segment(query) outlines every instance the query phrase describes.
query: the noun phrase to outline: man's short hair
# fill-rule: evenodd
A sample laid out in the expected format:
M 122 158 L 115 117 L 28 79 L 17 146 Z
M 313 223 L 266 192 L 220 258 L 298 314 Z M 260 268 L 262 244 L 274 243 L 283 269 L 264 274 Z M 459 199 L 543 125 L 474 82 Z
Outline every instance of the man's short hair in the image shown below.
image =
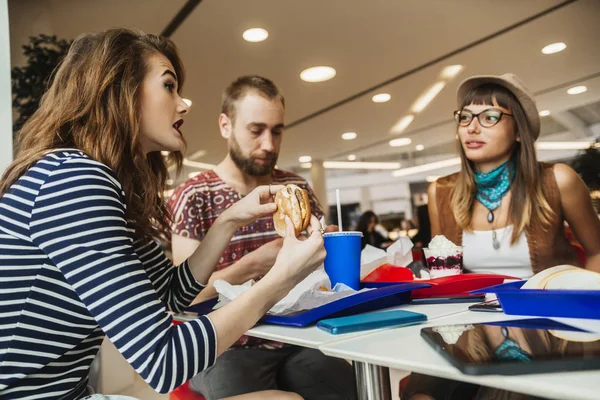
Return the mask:
M 269 79 L 255 75 L 246 75 L 238 78 L 229 85 L 225 90 L 222 97 L 221 112 L 225 114 L 233 121 L 235 121 L 235 102 L 245 96 L 250 90 L 255 90 L 266 97 L 271 100 L 276 98 L 280 99 L 283 106 L 285 107 L 285 102 L 284 97 L 280 89 Z

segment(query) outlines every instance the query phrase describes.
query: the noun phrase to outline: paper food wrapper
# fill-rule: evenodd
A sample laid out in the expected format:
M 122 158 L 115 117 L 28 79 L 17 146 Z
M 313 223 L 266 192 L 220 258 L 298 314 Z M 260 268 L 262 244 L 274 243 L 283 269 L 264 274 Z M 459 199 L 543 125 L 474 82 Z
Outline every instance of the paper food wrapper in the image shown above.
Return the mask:
M 339 299 L 373 289 L 363 289 L 358 292 L 343 284 L 338 283 L 332 290 L 330 280 L 322 266 L 308 276 L 288 293 L 288 295 L 281 300 L 270 309 L 267 314 L 281 316 L 288 315 L 312 309 L 329 303 Z M 216 309 L 221 307 L 233 300 L 250 288 L 255 282 L 252 280 L 248 281 L 241 285 L 232 285 L 223 280 L 218 280 L 214 282 L 214 286 L 219 295 L 219 300 L 215 308 Z
M 366 245 L 361 254 L 361 279 L 362 279 L 379 266 L 386 263 L 402 267 L 406 267 L 413 262 L 412 254 L 413 242 L 407 237 L 401 237 L 385 250 L 374 247 L 370 245 Z

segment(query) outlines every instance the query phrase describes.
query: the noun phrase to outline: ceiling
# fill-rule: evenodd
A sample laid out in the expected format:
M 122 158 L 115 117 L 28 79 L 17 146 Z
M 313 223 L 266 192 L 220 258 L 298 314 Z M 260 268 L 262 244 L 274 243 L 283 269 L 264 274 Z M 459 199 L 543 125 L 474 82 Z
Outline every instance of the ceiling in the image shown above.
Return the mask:
M 285 132 L 279 168 L 299 168 L 298 156 L 306 155 L 323 160 L 345 160 L 347 155 L 354 154 L 361 160 L 401 160 L 427 154 L 454 152 L 454 128 L 451 116 L 455 106 L 455 91 L 459 82 L 470 75 L 512 72 L 518 75 L 536 95 L 540 109 L 549 109 L 553 114 L 544 118 L 542 135 L 566 128 L 578 121 L 587 124 L 598 119 L 598 106 L 589 106 L 600 101 L 600 0 L 571 1 L 553 11 L 547 11 L 566 2 L 559 0 L 422 0 L 314 0 L 292 1 L 270 0 L 203 0 L 188 16 L 171 37 L 178 46 L 187 70 L 184 96 L 194 101 L 191 111 L 182 130 L 188 142 L 188 155 L 203 149 L 206 153 L 194 161 L 218 164 L 227 150 L 217 126 L 221 93 L 230 81 L 243 74 L 260 74 L 272 79 L 283 89 L 286 99 L 286 124 L 291 125 Z M 23 62 L 20 47 L 30 35 L 46 33 L 69 39 L 81 33 L 119 26 L 136 27 L 151 33 L 160 33 L 185 4 L 184 0 L 8 0 L 12 61 L 15 66 Z M 465 69 L 441 92 L 401 135 L 390 134 L 390 129 L 410 108 L 413 102 L 436 81 L 443 67 L 454 64 L 464 65 Z M 322 83 L 305 83 L 298 77 L 302 69 L 317 65 L 329 65 L 337 70 L 336 78 Z M 249 43 L 241 38 L 245 29 L 261 26 L 270 33 L 265 42 Z M 566 42 L 567 50 L 553 55 L 542 55 L 541 47 L 557 41 Z M 387 143 L 394 137 L 410 137 L 412 145 L 393 149 Z M 566 95 L 566 89 L 576 84 L 586 84 L 589 90 L 577 96 Z M 391 102 L 377 104 L 371 101 L 372 95 L 381 92 L 391 93 Z M 355 131 L 359 136 L 353 141 L 342 141 L 341 133 Z M 423 144 L 426 150 L 416 155 L 415 144 Z

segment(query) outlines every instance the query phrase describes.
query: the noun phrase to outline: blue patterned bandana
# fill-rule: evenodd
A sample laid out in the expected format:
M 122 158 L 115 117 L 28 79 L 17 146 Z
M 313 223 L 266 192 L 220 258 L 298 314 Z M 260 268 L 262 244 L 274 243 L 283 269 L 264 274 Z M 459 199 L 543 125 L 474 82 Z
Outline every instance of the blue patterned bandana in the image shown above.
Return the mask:
M 515 168 L 513 160 L 510 159 L 493 170 L 487 173 L 475 172 L 475 181 L 477 190 L 475 198 L 489 210 L 492 211 L 499 207 L 503 198 L 508 191 L 515 174 Z

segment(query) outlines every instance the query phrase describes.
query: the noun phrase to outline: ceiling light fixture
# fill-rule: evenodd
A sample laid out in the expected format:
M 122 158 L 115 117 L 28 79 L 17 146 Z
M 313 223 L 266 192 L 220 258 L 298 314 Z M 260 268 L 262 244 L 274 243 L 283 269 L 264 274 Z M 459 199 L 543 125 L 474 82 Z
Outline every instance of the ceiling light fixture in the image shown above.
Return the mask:
M 161 151 L 161 155 L 166 156 L 170 155 L 169 154 L 169 151 Z
M 403 132 L 413 121 L 415 117 L 414 115 L 410 114 L 408 115 L 407 115 L 401 119 L 394 125 L 390 131 L 390 133 L 397 134 Z
M 585 92 L 588 90 L 586 86 L 582 85 L 578 86 L 577 86 L 569 88 L 567 91 L 568 94 L 573 95 L 580 94 Z
M 166 182 L 167 185 L 171 185 L 175 182 L 171 179 L 167 179 Z
M 539 112 L 539 116 L 543 117 L 548 116 L 550 115 L 550 111 L 548 110 L 543 110 Z
M 317 67 L 312 67 L 304 70 L 300 73 L 300 77 L 303 81 L 308 82 L 321 82 L 329 80 L 336 76 L 336 71 L 334 68 L 327 66 L 315 66 Z
M 536 149 L 541 150 L 581 150 L 588 149 L 594 147 L 599 147 L 595 143 L 589 142 L 578 142 L 570 141 L 572 142 L 565 141 L 567 142 L 539 142 L 535 143 Z
M 243 32 L 243 39 L 249 42 L 259 42 L 263 41 L 267 39 L 269 35 L 267 31 L 265 29 L 259 28 L 252 28 Z
M 355 161 L 357 158 L 357 156 L 353 154 L 350 155 L 348 155 L 347 158 L 349 161 Z
M 301 163 L 300 166 L 302 168 L 308 169 L 312 167 L 312 163 L 310 162 L 306 162 L 308 163 Z
M 423 146 L 425 145 L 419 144 L 415 146 L 416 151 L 420 151 L 424 150 L 425 147 Z
M 553 43 L 546 46 L 541 49 L 542 53 L 547 55 L 552 54 L 554 54 L 563 51 L 567 47 L 565 43 L 561 42 L 556 42 L 558 43 Z
M 347 133 L 343 133 L 341 136 L 343 140 L 352 140 L 356 138 L 357 136 L 358 135 L 354 132 L 345 132 Z
M 190 99 L 184 98 L 182 99 L 184 103 L 186 103 L 187 106 L 190 107 L 192 106 L 192 101 Z
M 397 138 L 399 139 L 394 139 L 389 142 L 389 145 L 392 147 L 400 147 L 405 146 L 411 144 L 412 140 L 409 138 Z
M 204 169 L 212 169 L 216 167 L 216 165 L 212 164 L 198 162 L 189 160 L 190 159 L 184 158 L 182 164 L 183 162 L 183 165 L 195 168 Z
M 298 159 L 299 162 L 302 163 L 308 163 L 312 161 L 312 157 L 310 156 L 300 156 Z
M 189 179 L 190 178 L 193 178 L 202 172 L 198 171 L 195 171 L 197 172 L 192 172 L 188 174 Z
M 401 163 L 393 162 L 356 162 L 334 161 L 323 161 L 323 167 L 327 169 L 363 169 L 386 170 L 392 170 L 400 168 Z
M 428 89 L 426 93 L 425 93 L 417 99 L 411 108 L 412 112 L 418 113 L 425 109 L 430 102 L 438 95 L 445 86 L 446 82 L 442 81 L 438 81 L 440 82 L 435 83 L 432 87 Z
M 451 79 L 455 77 L 457 75 L 464 69 L 464 65 L 449 65 L 451 66 L 447 66 L 442 70 L 441 75 L 441 77 L 445 79 Z
M 186 158 L 190 159 L 195 159 L 203 157 L 208 152 L 205 150 L 199 150 L 191 154 Z
M 413 167 L 398 170 L 391 173 L 395 177 L 399 177 L 417 174 L 417 173 L 426 172 L 442 168 L 453 166 L 460 165 L 461 161 L 460 157 L 453 158 L 436 162 L 425 164 L 420 165 Z
M 391 95 L 387 93 L 381 93 L 377 94 L 372 97 L 372 101 L 376 103 L 383 103 L 388 101 L 391 99 Z

